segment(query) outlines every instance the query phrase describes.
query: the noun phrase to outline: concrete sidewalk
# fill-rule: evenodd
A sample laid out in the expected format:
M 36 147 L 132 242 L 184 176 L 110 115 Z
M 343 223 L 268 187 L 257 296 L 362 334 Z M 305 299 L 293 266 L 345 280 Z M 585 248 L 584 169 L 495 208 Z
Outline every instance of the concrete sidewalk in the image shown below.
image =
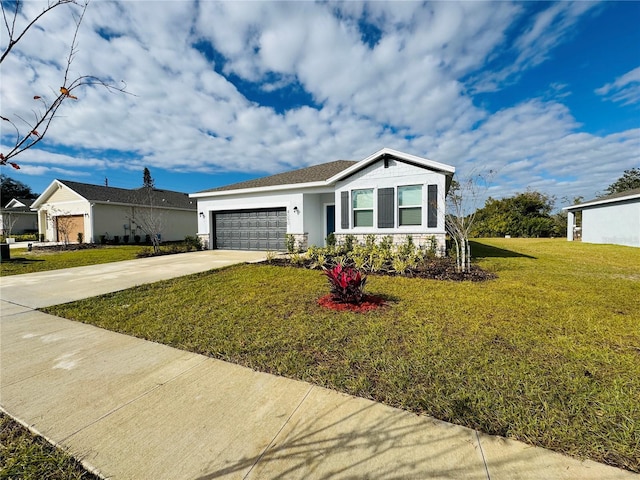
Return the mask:
M 639 478 L 634 474 L 589 461 L 582 462 L 547 450 L 488 435 L 301 382 L 258 372 L 239 366 L 34 311 L 36 305 L 66 302 L 81 295 L 103 294 L 108 287 L 118 289 L 171 275 L 191 273 L 193 268 L 210 269 L 206 262 L 223 261 L 224 252 L 199 252 L 179 260 L 164 256 L 143 268 L 158 272 L 141 274 L 136 264 L 86 267 L 80 272 L 26 275 L 1 279 L 0 368 L 0 404 L 3 410 L 62 447 L 103 476 L 116 479 L 212 479 L 221 478 L 256 479 L 423 479 L 432 478 L 473 479 L 614 479 Z M 38 293 L 31 296 L 14 291 L 24 289 Z M 109 271 L 107 279 L 95 281 Z

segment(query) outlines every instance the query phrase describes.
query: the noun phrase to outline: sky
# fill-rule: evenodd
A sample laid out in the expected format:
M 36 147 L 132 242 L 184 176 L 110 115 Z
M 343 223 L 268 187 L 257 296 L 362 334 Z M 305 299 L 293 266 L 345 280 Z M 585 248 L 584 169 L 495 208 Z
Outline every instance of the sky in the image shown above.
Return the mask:
M 41 143 L 14 158 L 21 168 L 2 167 L 2 172 L 41 193 L 55 178 L 125 188 L 141 187 L 144 167 L 149 167 L 157 188 L 193 193 L 245 180 L 340 159 L 360 160 L 386 147 L 454 166 L 459 180 L 493 171 L 485 196 L 502 198 L 531 189 L 557 198 L 556 208 L 573 203 L 575 196 L 590 199 L 602 193 L 628 169 L 640 167 L 640 1 L 514 2 L 449 1 L 433 2 L 387 1 L 366 2 L 182 1 L 121 1 L 95 0 L 90 3 L 79 28 L 77 46 L 69 71 L 70 79 L 89 74 L 116 86 L 126 85 L 126 93 L 112 92 L 99 85 L 75 89 L 76 99 L 66 99 Z M 0 64 L 0 110 L 25 132 L 39 104 L 33 98 L 53 99 L 62 84 L 79 8 L 65 4 L 45 14 Z M 47 2 L 29 0 L 23 3 L 15 25 L 18 30 L 42 11 Z M 6 152 L 15 141 L 14 130 L 1 121 L 0 151 Z M 1 46 L 5 51 L 9 35 L 3 24 Z M 2 0 L 8 16 L 16 4 Z

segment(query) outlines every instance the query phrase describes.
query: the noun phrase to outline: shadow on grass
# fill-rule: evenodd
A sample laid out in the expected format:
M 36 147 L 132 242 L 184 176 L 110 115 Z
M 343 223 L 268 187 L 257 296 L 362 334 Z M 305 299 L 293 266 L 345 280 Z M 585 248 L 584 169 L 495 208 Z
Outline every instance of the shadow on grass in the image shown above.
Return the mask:
M 473 241 L 470 241 L 472 257 L 475 258 L 499 258 L 518 257 L 536 259 L 537 257 L 519 253 L 514 251 L 491 246 Z
M 23 264 L 25 265 L 33 263 L 42 262 L 45 260 L 41 259 L 35 259 L 20 257 L 16 257 L 18 258 L 14 258 L 2 260 L 2 264 L 18 264 L 22 265 Z

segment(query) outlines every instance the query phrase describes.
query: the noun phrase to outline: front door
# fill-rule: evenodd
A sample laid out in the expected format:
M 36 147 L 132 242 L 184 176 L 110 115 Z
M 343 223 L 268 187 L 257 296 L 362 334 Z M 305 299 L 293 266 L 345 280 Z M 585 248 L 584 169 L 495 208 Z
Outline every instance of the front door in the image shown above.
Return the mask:
M 335 232 L 335 205 L 326 205 L 326 236 L 327 236 Z

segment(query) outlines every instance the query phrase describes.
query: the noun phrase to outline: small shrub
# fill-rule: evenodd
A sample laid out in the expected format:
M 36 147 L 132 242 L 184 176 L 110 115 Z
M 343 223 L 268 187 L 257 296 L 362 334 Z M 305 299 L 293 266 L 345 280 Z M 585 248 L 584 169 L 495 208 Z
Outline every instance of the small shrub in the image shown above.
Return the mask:
M 119 244 L 120 242 L 120 237 L 118 235 L 114 235 L 113 238 L 113 244 Z
M 272 263 L 276 257 L 277 253 L 277 252 L 269 250 L 266 253 L 266 259 L 267 263 Z
M 151 236 L 148 234 L 146 234 L 145 237 L 145 243 L 151 243 Z
M 39 240 L 40 242 L 44 242 L 45 240 L 45 234 L 39 234 Z
M 107 236 L 105 235 L 100 235 L 99 237 L 100 243 L 101 245 L 105 245 L 107 242 Z
M 335 248 L 336 244 L 336 238 L 334 233 L 330 233 L 326 238 L 325 240 L 326 240 L 327 247 L 331 248 Z
M 290 259 L 290 260 L 292 264 L 297 266 L 302 264 L 303 262 L 304 264 L 304 258 L 299 252 L 295 252 L 291 254 Z
M 124 235 L 123 238 L 123 242 L 124 244 L 128 244 L 130 239 L 130 236 L 128 235 Z
M 344 268 L 342 264 L 338 264 L 331 269 L 324 270 L 324 274 L 327 276 L 330 286 L 330 290 L 333 300 L 338 302 L 345 303 L 357 304 L 361 303 L 364 295 L 364 287 L 366 283 L 366 276 L 364 276 L 357 269 L 351 268 Z
M 354 235 L 353 234 L 349 234 L 345 236 L 344 243 L 344 249 L 347 254 L 353 250 L 354 243 L 356 239 Z
M 184 240 L 184 242 L 187 251 L 191 251 L 192 249 L 198 251 L 203 249 L 202 241 L 200 237 L 196 236 L 186 236 Z
M 139 244 L 141 240 L 141 236 L 139 235 L 134 235 L 134 242 L 137 244 Z
M 295 246 L 295 236 L 292 234 L 286 234 L 286 241 L 285 239 L 287 251 L 290 255 L 296 251 Z
M 77 243 L 82 244 L 83 242 L 84 237 L 82 232 L 78 232 L 77 235 Z

